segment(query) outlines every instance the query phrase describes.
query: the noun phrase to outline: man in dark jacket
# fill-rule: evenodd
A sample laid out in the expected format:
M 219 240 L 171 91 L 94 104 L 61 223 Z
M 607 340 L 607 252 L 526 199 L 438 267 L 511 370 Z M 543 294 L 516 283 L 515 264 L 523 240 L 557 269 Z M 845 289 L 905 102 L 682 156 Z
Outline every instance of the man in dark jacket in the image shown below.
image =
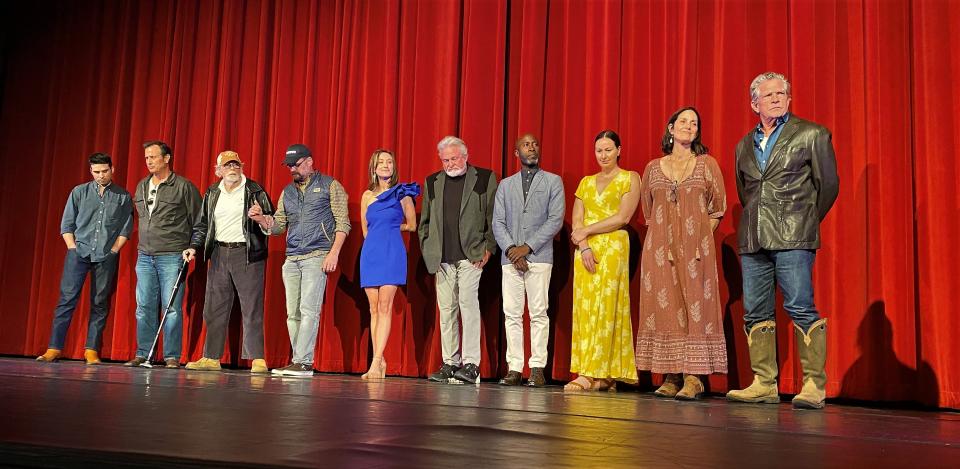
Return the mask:
M 143 144 L 146 166 L 150 174 L 137 184 L 134 199 L 134 205 L 138 215 L 139 237 L 136 269 L 137 283 L 136 289 L 137 349 L 136 356 L 124 366 L 139 366 L 146 361 L 158 330 L 160 306 L 170 304 L 163 326 L 163 357 L 166 368 L 178 368 L 181 355 L 183 288 L 177 289 L 177 295 L 170 302 L 178 277 L 182 251 L 189 247 L 192 228 L 200 209 L 200 195 L 195 185 L 187 179 L 174 173 L 171 168 L 173 159 L 172 151 L 166 143 L 159 141 L 149 141 Z
M 821 318 L 814 304 L 812 280 L 812 272 L 816 251 L 820 246 L 820 224 L 836 200 L 839 184 L 830 132 L 825 127 L 789 114 L 790 84 L 782 74 L 767 72 L 756 77 L 750 85 L 751 107 L 760 116 L 760 123 L 745 136 L 736 148 L 736 181 L 743 212 L 738 231 L 739 248 L 742 262 L 745 324 L 754 379 L 747 389 L 730 391 L 726 396 L 733 401 L 778 403 L 774 283 L 779 286 L 784 298 L 784 308 L 793 320 L 797 345 L 804 375 L 802 390 L 792 401 L 795 408 L 823 408 L 825 399 L 826 319 Z
M 186 364 L 186 369 L 214 371 L 221 369 L 220 360 L 224 347 L 228 323 L 236 292 L 239 297 L 243 322 L 242 359 L 252 359 L 251 373 L 268 373 L 264 355 L 264 340 L 263 327 L 265 262 L 268 253 L 266 236 L 255 221 L 248 216 L 252 207 L 260 207 L 260 212 L 272 216 L 273 208 L 267 193 L 257 182 L 247 179 L 243 173 L 243 165 L 236 151 L 224 151 L 218 155 L 215 170 L 221 181 L 209 187 L 204 196 L 198 220 L 192 230 L 191 247 L 182 252 L 184 260 L 192 261 L 199 250 L 203 252 L 203 261 L 212 260 L 207 277 L 203 317 L 206 324 L 206 337 L 202 359 Z

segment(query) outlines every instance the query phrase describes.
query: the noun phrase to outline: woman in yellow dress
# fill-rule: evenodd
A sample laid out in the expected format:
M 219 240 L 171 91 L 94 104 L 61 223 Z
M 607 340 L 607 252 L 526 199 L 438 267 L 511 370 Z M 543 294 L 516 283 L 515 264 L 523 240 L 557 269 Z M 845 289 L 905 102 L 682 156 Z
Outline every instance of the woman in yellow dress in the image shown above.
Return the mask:
M 573 207 L 571 241 L 578 246 L 574 264 L 573 321 L 571 344 L 571 371 L 580 375 L 564 387 L 564 391 L 594 391 L 615 390 L 616 381 L 635 383 L 637 379 L 631 319 L 628 269 L 630 244 L 627 232 L 622 229 L 633 217 L 640 198 L 640 176 L 635 172 L 621 169 L 618 164 L 621 146 L 619 136 L 611 130 L 604 130 L 595 138 L 594 151 L 601 171 L 582 179 L 578 187 Z

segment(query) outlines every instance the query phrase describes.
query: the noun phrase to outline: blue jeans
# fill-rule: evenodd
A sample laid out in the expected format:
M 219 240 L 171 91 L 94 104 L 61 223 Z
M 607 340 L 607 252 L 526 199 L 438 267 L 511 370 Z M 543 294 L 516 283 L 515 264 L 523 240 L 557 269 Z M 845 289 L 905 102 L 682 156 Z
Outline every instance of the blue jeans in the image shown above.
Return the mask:
M 316 346 L 322 305 L 325 291 L 327 276 L 321 268 L 326 255 L 299 260 L 286 259 L 282 267 L 282 278 L 286 293 L 287 325 L 293 353 L 292 363 L 312 365 L 314 361 L 314 353 Z
M 158 321 L 163 309 L 170 301 L 182 259 L 181 254 L 148 255 L 142 252 L 138 252 L 136 268 L 137 281 L 136 292 L 137 308 L 136 312 L 137 326 L 137 349 L 136 356 L 146 358 L 150 353 L 154 338 L 158 330 Z M 163 327 L 163 359 L 181 359 L 182 326 L 181 315 L 185 285 L 178 290 L 176 297 L 167 313 Z
M 52 349 L 63 350 L 65 337 L 78 302 L 87 274 L 91 273 L 90 292 L 90 311 L 85 349 L 99 350 L 102 334 L 109 309 L 111 296 L 115 288 L 118 260 L 118 254 L 109 254 L 102 262 L 93 262 L 77 254 L 76 249 L 68 249 L 65 258 L 60 290 L 60 298 L 55 310 L 49 346 Z
M 819 319 L 819 314 L 814 304 L 812 273 L 816 252 L 812 250 L 762 250 L 756 253 L 741 255 L 743 282 L 744 321 L 748 332 L 756 323 L 775 320 L 775 298 L 774 281 L 779 285 L 783 298 L 784 308 L 795 324 L 807 331 L 812 324 Z

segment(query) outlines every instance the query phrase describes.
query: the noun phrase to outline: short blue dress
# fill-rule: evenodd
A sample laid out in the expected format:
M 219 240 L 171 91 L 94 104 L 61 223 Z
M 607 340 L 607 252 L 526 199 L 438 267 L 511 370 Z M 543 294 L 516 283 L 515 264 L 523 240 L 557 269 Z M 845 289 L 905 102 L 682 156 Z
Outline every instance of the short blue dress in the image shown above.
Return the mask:
M 360 279 L 361 287 L 377 287 L 385 285 L 405 285 L 407 276 L 407 252 L 400 233 L 400 226 L 405 220 L 401 202 L 404 197 L 418 197 L 422 191 L 417 183 L 398 184 L 378 195 L 368 206 L 366 214 L 367 224 L 367 235 L 363 243 L 360 258 Z

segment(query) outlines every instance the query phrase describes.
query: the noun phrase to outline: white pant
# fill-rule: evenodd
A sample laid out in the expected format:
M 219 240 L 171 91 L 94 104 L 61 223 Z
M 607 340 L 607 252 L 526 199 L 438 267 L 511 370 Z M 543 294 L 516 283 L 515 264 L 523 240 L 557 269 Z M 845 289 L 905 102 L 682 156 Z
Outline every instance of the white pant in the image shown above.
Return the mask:
M 507 361 L 510 371 L 522 372 L 524 362 L 523 317 L 525 295 L 530 316 L 531 355 L 528 366 L 541 368 L 545 367 L 547 359 L 547 349 L 549 337 L 549 318 L 547 314 L 549 300 L 548 296 L 552 267 L 550 263 L 528 263 L 529 270 L 523 274 L 519 273 L 512 264 L 502 265 L 502 288 L 507 346 Z
M 482 271 L 467 260 L 461 260 L 455 264 L 441 263 L 436 275 L 436 293 L 439 312 L 441 334 L 442 356 L 444 363 L 459 366 L 463 364 L 472 363 L 479 366 L 480 357 L 481 314 L 479 309 L 478 290 Z M 461 321 L 463 338 L 461 348 L 460 327 Z

